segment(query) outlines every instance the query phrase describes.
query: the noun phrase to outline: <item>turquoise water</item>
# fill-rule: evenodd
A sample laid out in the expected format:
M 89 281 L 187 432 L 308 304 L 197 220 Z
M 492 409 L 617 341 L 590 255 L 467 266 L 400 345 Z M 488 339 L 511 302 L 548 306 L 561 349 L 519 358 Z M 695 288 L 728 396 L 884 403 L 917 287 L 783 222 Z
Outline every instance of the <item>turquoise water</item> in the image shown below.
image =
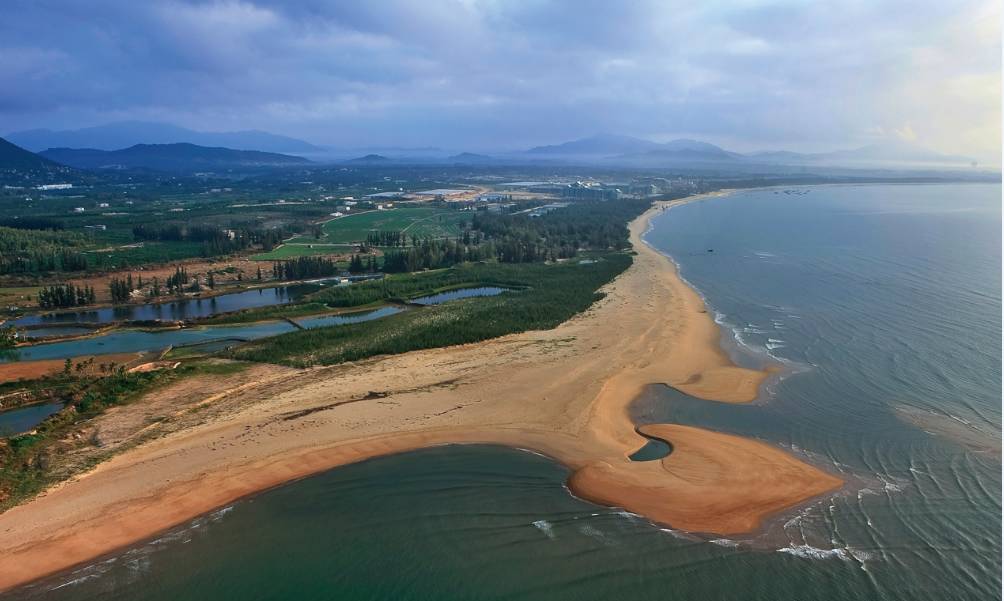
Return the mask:
M 42 344 L 15 349 L 10 357 L 0 357 L 0 361 L 58 359 L 94 354 L 122 353 L 161 350 L 171 346 L 191 345 L 228 339 L 249 340 L 267 337 L 294 331 L 296 326 L 284 321 L 268 321 L 235 326 L 208 326 L 147 331 L 135 330 L 118 330 L 90 338 Z M 298 323 L 305 328 L 325 327 L 378 319 L 400 312 L 400 307 L 384 307 L 373 311 L 343 315 L 296 318 Z
M 699 401 L 665 387 L 651 386 L 632 408 L 637 421 L 674 421 L 738 433 L 779 445 L 848 479 L 847 489 L 775 520 L 765 536 L 711 541 L 655 526 L 635 516 L 574 499 L 563 486 L 567 471 L 538 455 L 494 447 L 442 447 L 348 466 L 259 495 L 115 557 L 13 593 L 7 598 L 82 599 L 618 599 L 909 600 L 1000 599 L 1001 569 L 1001 323 L 1001 187 L 995 185 L 818 187 L 803 195 L 753 191 L 676 208 L 655 219 L 648 240 L 678 260 L 684 276 L 704 294 L 723 326 L 723 340 L 744 364 L 784 363 L 784 377 L 772 382 L 759 405 L 737 406 Z

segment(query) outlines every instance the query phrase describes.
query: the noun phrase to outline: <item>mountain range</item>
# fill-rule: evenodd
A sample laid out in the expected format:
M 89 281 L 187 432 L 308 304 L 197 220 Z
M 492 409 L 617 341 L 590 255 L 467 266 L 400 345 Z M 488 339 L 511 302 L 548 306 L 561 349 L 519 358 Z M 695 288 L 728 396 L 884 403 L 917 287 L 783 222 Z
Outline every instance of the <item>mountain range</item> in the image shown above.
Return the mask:
M 906 142 L 886 142 L 853 149 L 821 153 L 802 153 L 787 151 L 771 151 L 744 154 L 730 151 L 706 142 L 689 139 L 678 139 L 663 143 L 628 136 L 609 134 L 598 134 L 593 136 L 559 144 L 531 148 L 524 154 L 539 157 L 572 160 L 578 159 L 653 167 L 681 164 L 713 164 L 810 165 L 885 166 L 895 164 L 963 165 L 973 163 L 972 159 L 962 156 L 941 154 Z
M 207 147 L 186 143 L 166 144 L 139 144 L 123 149 L 111 151 L 92 149 L 51 148 L 38 154 L 40 156 L 55 162 L 81 169 L 149 169 L 161 171 L 190 171 L 292 166 L 310 164 L 309 160 L 295 156 L 257 151 L 238 150 L 216 147 Z
M 491 156 L 466 152 L 447 156 L 444 151 L 437 156 L 387 156 L 374 153 L 348 160 L 323 157 L 322 162 L 341 162 L 361 166 L 437 164 L 479 165 L 586 164 L 652 168 L 682 168 L 699 171 L 730 169 L 739 172 L 786 170 L 791 167 L 808 168 L 964 168 L 977 163 L 966 157 L 940 154 L 906 142 L 888 142 L 847 150 L 819 153 L 776 151 L 745 153 L 732 152 L 710 143 L 691 139 L 678 139 L 663 143 L 624 135 L 600 134 L 555 145 L 535 147 L 523 152 L 510 152 Z M 316 165 L 304 157 L 258 150 L 242 150 L 217 146 L 210 147 L 191 143 L 141 143 L 118 149 L 53 147 L 36 154 L 0 138 L 0 169 L 9 179 L 12 172 L 23 178 L 26 173 L 58 178 L 78 169 L 147 169 L 172 172 L 213 171 Z M 307 143 L 262 132 L 237 132 L 233 134 L 214 134 L 191 132 L 200 135 L 261 135 L 265 141 L 286 140 L 302 144 Z M 110 126 L 74 132 L 115 130 Z M 243 138 L 246 144 L 254 143 L 254 138 Z
M 10 142 L 36 153 L 51 148 L 82 148 L 102 150 L 117 150 L 140 144 L 160 144 L 187 143 L 202 146 L 284 153 L 314 153 L 324 151 L 319 147 L 298 139 L 257 130 L 229 132 L 200 132 L 165 123 L 134 121 L 123 121 L 87 128 L 67 130 L 33 129 L 10 133 L 6 137 Z

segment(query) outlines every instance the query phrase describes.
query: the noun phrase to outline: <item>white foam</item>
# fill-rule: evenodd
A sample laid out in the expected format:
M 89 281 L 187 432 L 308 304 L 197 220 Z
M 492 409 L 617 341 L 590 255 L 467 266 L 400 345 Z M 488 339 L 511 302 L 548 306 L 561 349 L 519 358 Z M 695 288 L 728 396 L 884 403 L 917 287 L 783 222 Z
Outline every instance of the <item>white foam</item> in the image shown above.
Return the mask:
M 836 558 L 844 560 L 848 560 L 852 559 L 852 555 L 844 548 L 823 549 L 805 544 L 799 545 L 792 545 L 778 549 L 778 552 L 788 554 L 805 559 L 829 559 Z
M 740 546 L 740 542 L 728 539 L 713 539 L 708 542 L 716 545 L 726 547 L 736 548 Z
M 683 540 L 692 540 L 685 533 L 669 528 L 660 528 L 660 531 L 668 533 L 674 537 Z
M 532 522 L 532 525 L 542 532 L 546 536 L 550 539 L 555 539 L 555 537 L 552 524 L 546 520 L 539 520 Z

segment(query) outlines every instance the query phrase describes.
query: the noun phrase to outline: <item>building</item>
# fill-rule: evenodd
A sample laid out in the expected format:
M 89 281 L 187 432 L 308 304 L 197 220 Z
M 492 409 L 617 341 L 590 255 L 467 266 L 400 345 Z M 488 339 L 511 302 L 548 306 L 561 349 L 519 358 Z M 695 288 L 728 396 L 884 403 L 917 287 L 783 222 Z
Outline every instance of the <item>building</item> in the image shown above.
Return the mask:
M 578 200 L 615 200 L 621 197 L 621 191 L 617 188 L 603 186 L 589 183 L 576 182 L 562 188 L 559 195 L 563 198 Z
M 388 191 L 386 192 L 382 192 L 370 194 L 365 196 L 365 198 L 370 199 L 385 199 L 389 198 L 393 199 L 400 198 L 405 194 L 401 191 Z
M 39 185 L 36 189 L 43 191 L 72 189 L 74 184 L 66 183 L 61 183 L 59 184 L 51 184 Z
M 73 208 L 73 210 L 74 213 L 81 213 L 85 212 L 85 208 L 83 207 L 77 207 Z
M 475 202 L 507 202 L 512 200 L 512 195 L 505 193 L 490 193 L 481 195 L 475 198 Z

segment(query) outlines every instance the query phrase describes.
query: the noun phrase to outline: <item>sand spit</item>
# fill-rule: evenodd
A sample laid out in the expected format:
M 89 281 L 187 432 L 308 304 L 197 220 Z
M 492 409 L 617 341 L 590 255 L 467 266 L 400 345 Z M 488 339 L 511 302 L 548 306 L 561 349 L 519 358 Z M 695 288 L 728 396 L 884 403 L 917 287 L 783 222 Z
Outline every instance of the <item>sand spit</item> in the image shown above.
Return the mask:
M 680 529 L 719 534 L 754 531 L 766 517 L 840 486 L 841 482 L 769 444 L 679 425 L 649 425 L 645 430 L 673 442 L 674 453 L 660 461 L 632 462 L 626 457 L 647 441 L 635 431 L 626 408 L 648 383 L 666 383 L 699 398 L 731 402 L 752 402 L 768 372 L 735 367 L 719 345 L 720 333 L 697 294 L 678 277 L 671 261 L 641 242 L 650 217 L 669 206 L 702 198 L 698 197 L 658 205 L 630 225 L 636 254 L 634 265 L 604 289 L 607 296 L 584 313 L 554 329 L 513 335 L 477 344 L 422 351 L 325 368 L 309 369 L 237 388 L 225 402 L 236 408 L 118 455 L 84 475 L 0 515 L 0 589 L 8 589 L 119 549 L 245 496 L 335 467 L 379 456 L 448 443 L 493 443 L 535 450 L 560 461 L 574 471 L 569 483 L 574 493 L 604 504 L 619 506 Z

